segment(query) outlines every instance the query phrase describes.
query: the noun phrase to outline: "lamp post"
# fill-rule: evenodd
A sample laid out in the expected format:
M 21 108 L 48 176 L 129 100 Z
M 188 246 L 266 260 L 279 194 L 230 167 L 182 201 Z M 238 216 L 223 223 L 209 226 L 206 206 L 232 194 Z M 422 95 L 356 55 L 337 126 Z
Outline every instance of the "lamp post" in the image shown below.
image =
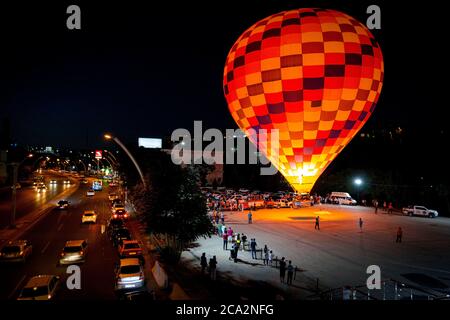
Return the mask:
M 361 178 L 355 178 L 354 183 L 356 185 L 357 189 L 357 194 L 358 202 L 360 202 L 360 186 L 361 186 L 363 182 Z
M 145 189 L 146 187 L 146 185 L 142 171 L 137 162 L 130 152 L 122 142 L 116 137 L 114 137 L 110 134 L 105 134 L 104 137 L 107 140 L 112 140 L 115 142 L 122 148 L 132 161 L 136 168 L 139 174 L 144 187 Z
M 13 176 L 12 197 L 12 209 L 10 221 L 10 228 L 14 228 L 16 227 L 15 222 L 17 203 L 17 193 L 18 173 L 19 167 L 28 159 L 33 157 L 33 154 L 28 154 L 26 158 L 25 158 L 19 163 L 15 162 L 10 164 L 13 166 Z
M 79 163 L 81 163 L 82 164 L 84 168 L 85 174 L 87 174 L 87 170 L 86 166 L 82 160 L 80 159 L 79 158 Z

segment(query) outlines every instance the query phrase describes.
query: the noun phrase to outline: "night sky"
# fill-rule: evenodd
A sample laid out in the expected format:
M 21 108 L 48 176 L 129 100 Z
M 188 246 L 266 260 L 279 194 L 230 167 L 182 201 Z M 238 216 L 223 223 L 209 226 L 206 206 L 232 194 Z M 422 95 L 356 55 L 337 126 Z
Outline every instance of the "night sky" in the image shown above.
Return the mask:
M 444 41 L 448 39 L 445 10 L 430 1 L 420 7 L 411 1 L 395 5 L 379 1 L 314 1 L 250 0 L 230 1 L 152 1 L 132 2 L 88 1 L 54 2 L 36 1 L 28 5 L 24 2 L 12 5 L 2 4 L 0 22 L 1 44 L 0 77 L 0 118 L 10 118 L 13 139 L 23 144 L 71 146 L 75 148 L 94 147 L 102 143 L 102 133 L 109 130 L 126 142 L 136 144 L 138 136 L 159 137 L 170 135 L 174 128 L 192 128 L 194 120 L 204 120 L 204 127 L 236 128 L 227 108 L 222 89 L 222 74 L 226 55 L 236 39 L 251 25 L 264 17 L 284 10 L 306 7 L 320 7 L 341 10 L 363 22 L 367 20 L 366 7 L 371 4 L 378 4 L 382 11 L 382 29 L 373 32 L 383 51 L 385 62 L 384 86 L 377 108 L 365 128 L 406 127 L 416 131 L 447 127 L 448 120 L 443 115 L 448 107 L 447 88 L 449 70 L 448 53 Z M 66 7 L 72 3 L 81 6 L 82 31 L 66 29 Z

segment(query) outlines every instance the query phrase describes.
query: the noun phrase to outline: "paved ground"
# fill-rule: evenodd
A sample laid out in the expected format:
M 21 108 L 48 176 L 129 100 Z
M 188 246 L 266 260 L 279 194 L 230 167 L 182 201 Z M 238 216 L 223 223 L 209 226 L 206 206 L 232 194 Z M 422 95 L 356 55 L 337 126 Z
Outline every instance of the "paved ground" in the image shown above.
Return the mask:
M 383 279 L 393 279 L 423 288 L 436 293 L 450 293 L 450 256 L 447 251 L 450 245 L 450 219 L 444 218 L 434 219 L 393 215 L 382 213 L 375 214 L 372 208 L 324 205 L 309 208 L 295 209 L 267 209 L 256 211 L 253 216 L 255 223 L 248 225 L 246 212 L 227 212 L 225 222 L 237 232 L 244 233 L 250 238 L 255 238 L 260 248 L 267 244 L 277 257 L 285 256 L 301 269 L 291 288 L 279 283 L 278 270 L 263 265 L 261 260 L 252 260 L 250 252 L 240 253 L 241 262 L 235 263 L 228 260 L 229 252 L 222 250 L 222 240 L 216 236 L 209 239 L 200 239 L 194 248 L 182 255 L 183 261 L 197 268 L 202 251 L 209 257 L 216 255 L 218 259 L 218 270 L 234 281 L 244 284 L 250 281 L 265 282 L 282 290 L 286 298 L 303 298 L 313 293 L 318 279 L 320 289 L 340 287 L 346 285 L 364 285 L 367 279 L 366 268 L 370 265 L 380 266 Z M 401 244 L 395 242 L 396 230 L 400 225 L 403 229 L 403 240 Z M 321 218 L 321 231 L 314 230 L 314 219 L 318 214 Z M 358 220 L 361 216 L 364 222 L 363 231 L 359 229 Z

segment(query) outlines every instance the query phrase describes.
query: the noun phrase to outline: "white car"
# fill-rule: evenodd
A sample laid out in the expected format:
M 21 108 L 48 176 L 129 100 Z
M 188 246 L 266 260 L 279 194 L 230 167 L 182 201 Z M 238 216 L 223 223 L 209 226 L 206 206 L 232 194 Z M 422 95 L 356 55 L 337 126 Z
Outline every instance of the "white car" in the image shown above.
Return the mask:
M 65 246 L 60 254 L 59 265 L 71 264 L 82 263 L 85 261 L 87 249 L 87 240 L 72 240 L 66 242 Z
M 91 189 L 86 192 L 86 196 L 94 196 L 95 195 L 95 191 Z
M 144 271 L 139 259 L 135 258 L 126 258 L 124 259 L 120 259 L 120 263 L 117 268 L 116 275 L 116 283 L 115 288 L 116 290 L 133 289 L 139 288 L 144 286 L 145 280 Z
M 92 210 L 87 210 L 86 212 L 85 210 L 82 216 L 82 223 L 96 223 L 97 218 L 97 214 Z
M 53 275 L 38 275 L 30 279 L 22 290 L 18 300 L 52 300 L 60 284 L 60 277 Z
M 423 216 L 427 217 L 434 218 L 438 217 L 438 211 L 429 209 L 423 206 L 410 206 L 402 209 L 403 214 L 411 216 Z

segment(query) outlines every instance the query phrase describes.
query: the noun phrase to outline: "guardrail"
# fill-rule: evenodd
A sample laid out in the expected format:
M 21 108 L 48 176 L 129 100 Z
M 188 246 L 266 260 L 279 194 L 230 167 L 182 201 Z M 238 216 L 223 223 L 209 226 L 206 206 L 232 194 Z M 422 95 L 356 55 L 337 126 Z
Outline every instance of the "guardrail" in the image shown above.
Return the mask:
M 347 286 L 326 290 L 307 297 L 308 300 L 450 300 L 450 294 L 443 294 L 439 295 L 428 291 L 422 288 L 407 284 L 401 282 L 393 279 L 387 279 L 382 281 L 381 289 L 377 289 L 369 290 L 366 285 L 352 286 Z

